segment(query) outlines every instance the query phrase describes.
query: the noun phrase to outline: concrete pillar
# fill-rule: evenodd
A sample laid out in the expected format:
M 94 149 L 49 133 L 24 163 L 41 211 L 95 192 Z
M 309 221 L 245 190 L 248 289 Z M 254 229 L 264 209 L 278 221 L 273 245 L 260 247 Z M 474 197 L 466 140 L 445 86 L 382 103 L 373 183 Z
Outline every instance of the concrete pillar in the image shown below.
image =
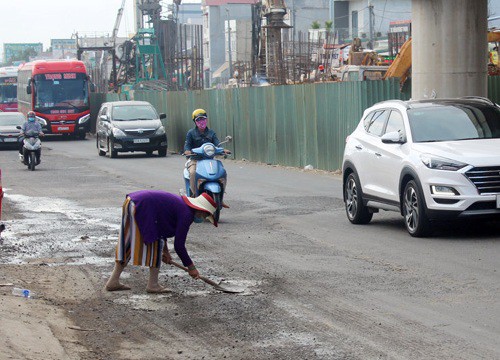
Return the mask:
M 467 96 L 487 96 L 487 61 L 488 57 L 487 38 L 487 0 L 412 0 L 412 99 L 419 99 L 435 97 L 440 98 Z

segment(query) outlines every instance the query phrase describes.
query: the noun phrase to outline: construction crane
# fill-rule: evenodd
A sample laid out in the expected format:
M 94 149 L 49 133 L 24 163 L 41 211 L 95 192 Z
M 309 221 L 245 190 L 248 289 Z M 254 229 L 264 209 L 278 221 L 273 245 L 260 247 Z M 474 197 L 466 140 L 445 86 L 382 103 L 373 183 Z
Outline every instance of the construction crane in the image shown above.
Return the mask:
M 113 47 L 117 46 L 116 45 L 116 40 L 118 32 L 122 17 L 126 1 L 127 0 L 122 0 L 122 3 L 120 8 L 119 8 L 115 22 L 115 23 L 112 34 L 111 42 Z

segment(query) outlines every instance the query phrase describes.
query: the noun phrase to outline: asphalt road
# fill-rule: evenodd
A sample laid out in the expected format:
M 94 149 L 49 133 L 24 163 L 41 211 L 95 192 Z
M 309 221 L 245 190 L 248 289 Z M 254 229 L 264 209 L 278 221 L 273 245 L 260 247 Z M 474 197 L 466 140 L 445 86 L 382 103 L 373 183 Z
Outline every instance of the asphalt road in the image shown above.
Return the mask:
M 432 237 L 421 239 L 409 237 L 399 214 L 387 212 L 376 214 L 370 225 L 354 226 L 347 221 L 343 207 L 340 175 L 228 160 L 224 162 L 228 175 L 226 201 L 232 208 L 223 210 L 218 229 L 207 223 L 192 226 L 187 247 L 202 274 L 246 287 L 244 296 L 221 294 L 186 278 L 182 273 L 162 268 L 162 279 L 173 288 L 173 296 L 137 303 L 137 297 L 144 295 L 145 271 L 132 270 L 128 280 L 134 287 L 132 293 L 102 294 L 103 279 L 112 268 L 112 254 L 122 202 L 126 193 L 140 189 L 160 189 L 177 193 L 183 186 L 181 173 L 185 160 L 182 156 L 170 154 L 165 158 L 140 154 L 119 155 L 118 159 L 97 156 L 94 138 L 83 141 L 45 141 L 42 164 L 32 173 L 17 160 L 15 151 L 0 151 L 0 165 L 9 205 L 18 212 L 6 222 L 11 231 L 5 233 L 1 263 L 21 262 L 38 257 L 52 257 L 75 263 L 97 279 L 90 281 L 96 295 L 85 299 L 85 308 L 93 308 L 93 312 L 84 311 L 78 298 L 61 304 L 80 326 L 124 329 L 121 314 L 131 311 L 139 312 L 141 318 L 121 332 L 87 334 L 82 343 L 103 358 L 154 358 L 161 347 L 167 346 L 163 358 L 308 359 L 500 359 L 500 224 L 496 222 L 466 222 L 442 224 Z M 63 239 L 83 237 L 89 240 L 84 255 L 77 255 L 70 244 L 64 247 L 50 246 L 51 253 L 41 245 L 36 245 L 41 233 L 15 230 L 31 218 L 36 226 L 49 218 L 51 225 L 43 231 L 44 243 Z M 22 237 L 30 237 L 31 242 L 23 242 Z M 114 347 L 104 346 L 112 340 Z M 146 333 L 148 341 L 140 338 Z

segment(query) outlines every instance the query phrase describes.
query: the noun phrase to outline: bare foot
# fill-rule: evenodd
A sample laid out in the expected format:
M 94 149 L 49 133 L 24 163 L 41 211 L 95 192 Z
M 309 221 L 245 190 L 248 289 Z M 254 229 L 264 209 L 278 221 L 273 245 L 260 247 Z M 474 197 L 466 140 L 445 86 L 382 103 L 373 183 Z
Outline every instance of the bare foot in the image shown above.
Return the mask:
M 167 293 L 172 292 L 172 290 L 168 288 L 159 286 L 151 288 L 146 288 L 146 292 L 149 293 L 159 294 L 163 293 Z
M 105 289 L 108 291 L 121 291 L 128 290 L 132 289 L 128 286 L 123 284 L 117 283 L 119 284 L 106 284 Z

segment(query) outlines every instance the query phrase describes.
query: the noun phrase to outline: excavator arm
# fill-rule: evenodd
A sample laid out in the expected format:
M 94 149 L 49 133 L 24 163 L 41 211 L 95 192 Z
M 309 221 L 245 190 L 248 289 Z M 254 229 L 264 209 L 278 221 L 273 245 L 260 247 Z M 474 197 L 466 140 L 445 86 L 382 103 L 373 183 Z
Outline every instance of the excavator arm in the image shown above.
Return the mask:
M 396 77 L 400 78 L 400 82 L 401 86 L 402 86 L 408 77 L 411 69 L 412 61 L 412 42 L 411 38 L 404 43 L 396 57 L 393 62 L 389 67 L 385 75 L 384 74 L 384 79 L 392 77 Z

